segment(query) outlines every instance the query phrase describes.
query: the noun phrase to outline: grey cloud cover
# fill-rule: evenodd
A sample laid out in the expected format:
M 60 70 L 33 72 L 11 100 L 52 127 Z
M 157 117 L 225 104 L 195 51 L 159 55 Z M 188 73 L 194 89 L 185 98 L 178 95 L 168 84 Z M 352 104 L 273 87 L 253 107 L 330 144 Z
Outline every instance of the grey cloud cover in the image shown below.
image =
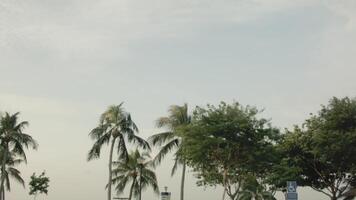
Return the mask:
M 168 105 L 188 102 L 191 106 L 236 100 L 266 109 L 264 115 L 272 118 L 273 124 L 280 127 L 288 127 L 301 122 L 310 112 L 314 112 L 332 96 L 356 96 L 355 68 L 356 42 L 356 2 L 352 0 L 212 0 L 151 0 L 124 0 L 120 1 L 108 0 L 97 1 L 91 0 L 0 0 L 0 111 L 22 111 L 21 119 L 30 121 L 29 133 L 34 134 L 40 144 L 38 152 L 30 152 L 28 165 L 22 167 L 24 177 L 28 179 L 32 172 L 46 169 L 52 180 L 51 188 L 48 200 L 70 199 L 77 200 L 98 200 L 105 195 L 104 187 L 106 179 L 106 158 L 88 164 L 84 159 L 91 144 L 87 134 L 96 123 L 99 115 L 108 105 L 125 101 L 125 107 L 129 110 L 140 127 L 142 136 L 147 137 L 156 131 L 153 121 L 158 117 L 165 115 Z M 196 188 L 192 173 L 187 182 L 187 200 L 199 199 L 214 200 L 221 197 L 221 188 Z M 168 158 L 166 163 L 160 169 L 158 174 L 161 187 L 168 185 L 177 200 L 179 177 L 169 178 L 171 163 Z M 8 196 L 10 200 L 28 199 L 27 191 L 16 185 Z M 301 199 L 325 200 L 323 196 L 306 189 L 302 189 Z M 151 192 L 147 191 L 147 200 L 158 199 Z

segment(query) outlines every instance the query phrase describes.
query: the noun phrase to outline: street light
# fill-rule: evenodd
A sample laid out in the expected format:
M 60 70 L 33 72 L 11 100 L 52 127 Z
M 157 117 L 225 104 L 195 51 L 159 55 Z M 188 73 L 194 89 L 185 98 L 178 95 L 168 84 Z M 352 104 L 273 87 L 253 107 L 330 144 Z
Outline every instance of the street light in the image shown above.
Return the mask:
M 143 165 L 145 161 L 145 159 L 144 159 L 141 157 L 137 159 L 137 162 L 139 166 L 139 182 L 140 180 L 139 187 L 139 200 L 141 200 L 142 192 L 142 171 Z

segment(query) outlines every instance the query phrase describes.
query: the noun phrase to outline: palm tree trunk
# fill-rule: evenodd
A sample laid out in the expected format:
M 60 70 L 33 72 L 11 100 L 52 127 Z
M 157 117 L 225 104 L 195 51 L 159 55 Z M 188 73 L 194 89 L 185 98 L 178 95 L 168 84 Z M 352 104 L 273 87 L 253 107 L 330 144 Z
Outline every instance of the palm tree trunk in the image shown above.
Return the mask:
M 180 196 L 180 200 L 184 200 L 184 188 L 185 178 L 186 164 L 184 160 L 183 162 L 183 168 L 181 181 Z
M 115 142 L 116 138 L 113 138 L 112 141 L 110 149 L 109 162 L 109 173 L 108 188 L 108 194 L 107 199 L 110 200 L 111 200 L 111 196 L 112 182 L 112 165 L 113 155 L 113 151 L 115 144 Z
M 139 185 L 139 200 L 142 200 L 142 164 L 140 164 L 140 173 L 139 171 L 140 174 L 139 179 L 140 177 L 139 182 L 140 180 Z
M 4 188 L 5 176 L 5 172 L 6 164 L 7 156 L 8 146 L 6 146 L 5 150 L 4 148 L 4 153 L 2 162 L 1 167 L 1 181 L 0 186 L 1 196 L 0 194 L 1 200 L 5 200 L 5 193 L 4 195 L 5 191 Z
M 133 181 L 133 182 L 130 189 L 129 195 L 129 199 L 127 200 L 131 200 L 134 187 L 136 183 L 136 177 Z

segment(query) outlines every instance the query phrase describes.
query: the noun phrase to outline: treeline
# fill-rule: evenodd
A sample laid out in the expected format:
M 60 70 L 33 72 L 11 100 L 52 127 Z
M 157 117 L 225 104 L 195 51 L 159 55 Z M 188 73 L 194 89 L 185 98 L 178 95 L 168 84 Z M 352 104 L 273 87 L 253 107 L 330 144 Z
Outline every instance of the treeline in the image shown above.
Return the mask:
M 130 184 L 129 200 L 134 196 L 141 198 L 141 189 L 151 185 L 157 193 L 157 180 L 152 169 L 159 164 L 168 153 L 173 152 L 175 162 L 172 171 L 172 176 L 180 165 L 182 170 L 180 199 L 184 200 L 184 184 L 186 167 L 190 167 L 194 171 L 198 186 L 214 186 L 221 185 L 224 189 L 222 199 L 240 200 L 255 199 L 275 199 L 274 194 L 278 191 L 286 191 L 286 181 L 296 180 L 299 185 L 309 187 L 328 196 L 331 200 L 344 199 L 353 199 L 356 195 L 356 100 L 348 97 L 340 99 L 332 98 L 327 106 L 322 106 L 319 112 L 311 115 L 301 126 L 296 125 L 292 130 L 280 130 L 272 125 L 270 120 L 260 117 L 261 111 L 255 107 L 242 105 L 236 102 L 230 104 L 223 102 L 218 105 L 208 105 L 204 107 L 197 107 L 190 113 L 187 104 L 180 106 L 174 105 L 169 108 L 167 116 L 158 119 L 156 125 L 165 130 L 148 138 L 147 142 L 141 138 L 137 136 L 138 130 L 129 113 L 122 108 L 122 104 L 111 107 L 101 115 L 99 126 L 90 133 L 95 142 L 88 155 L 89 160 L 100 157 L 100 148 L 105 144 L 111 144 L 110 148 L 108 192 L 108 200 L 111 200 L 111 185 L 114 184 L 117 192 L 122 193 L 126 186 Z M 136 144 L 146 156 L 150 150 L 150 145 L 158 147 L 161 151 L 152 159 L 142 158 L 138 149 L 130 154 L 127 149 L 127 143 Z M 119 165 L 112 164 L 114 152 L 116 152 Z M 150 171 L 149 177 L 142 172 L 143 168 Z
M 159 192 L 157 180 L 154 170 L 156 166 L 160 164 L 168 153 L 173 153 L 175 163 L 172 168 L 172 175 L 181 170 L 180 200 L 184 200 L 184 190 L 185 174 L 188 167 L 194 172 L 198 186 L 220 186 L 224 188 L 220 198 L 234 200 L 273 200 L 277 191 L 286 191 L 286 181 L 297 180 L 298 185 L 309 187 L 327 196 L 332 200 L 350 200 L 356 198 L 356 98 L 344 98 L 333 98 L 316 113 L 309 116 L 302 125 L 297 125 L 290 129 L 281 130 L 275 127 L 270 120 L 261 117 L 261 111 L 255 107 L 242 105 L 237 102 L 229 103 L 222 102 L 217 105 L 207 105 L 203 107 L 195 107 L 192 111 L 188 110 L 188 105 L 174 105 L 169 108 L 167 116 L 158 118 L 155 125 L 163 131 L 151 136 L 146 140 L 138 136 L 139 130 L 129 112 L 125 111 L 122 104 L 111 106 L 100 116 L 99 123 L 89 134 L 94 143 L 88 154 L 88 161 L 100 158 L 102 147 L 109 145 L 109 154 L 107 192 L 107 199 L 112 200 L 112 187 L 119 196 L 127 188 L 129 192 L 128 196 L 130 200 L 135 197 L 141 200 L 142 190 L 151 187 L 155 193 Z M 0 189 L 0 200 L 5 200 L 5 190 L 10 188 L 10 178 L 15 178 L 19 183 L 25 184 L 15 166 L 26 160 L 25 148 L 37 148 L 37 143 L 32 137 L 23 131 L 29 122 L 19 122 L 18 113 L 12 114 L 6 113 L 0 115 L 0 161 L 1 166 Z M 159 148 L 158 154 L 151 157 L 151 147 Z M 132 150 L 127 149 L 129 145 L 137 147 Z
M 141 198 L 141 191 L 143 187 L 152 186 L 157 193 L 157 180 L 152 169 L 159 164 L 168 153 L 173 152 L 175 162 L 172 171 L 172 176 L 180 165 L 182 170 L 180 199 L 184 200 L 184 187 L 186 167 L 190 167 L 194 172 L 198 186 L 214 186 L 221 185 L 224 189 L 222 199 L 240 200 L 255 199 L 275 199 L 274 195 L 278 191 L 286 191 L 286 181 L 296 180 L 299 185 L 309 187 L 328 196 L 331 200 L 344 199 L 352 199 L 356 196 L 355 192 L 356 182 L 356 100 L 348 97 L 340 98 L 332 98 L 327 106 L 322 106 L 319 112 L 311 115 L 301 126 L 296 125 L 292 130 L 281 130 L 273 126 L 270 120 L 260 117 L 261 111 L 255 107 L 242 105 L 236 102 L 230 104 L 223 102 L 218 105 L 208 105 L 204 107 L 197 107 L 189 113 L 187 104 L 180 106 L 174 105 L 169 108 L 167 116 L 158 119 L 156 125 L 165 130 L 148 138 L 147 142 L 141 138 L 137 136 L 138 130 L 129 113 L 123 110 L 122 105 L 111 107 L 101 115 L 99 126 L 90 133 L 95 142 L 89 153 L 88 160 L 100 157 L 100 149 L 105 144 L 111 144 L 110 148 L 108 192 L 108 200 L 111 200 L 111 185 L 115 184 L 117 193 L 122 193 L 126 186 L 130 184 L 129 200 L 134 196 Z M 150 150 L 150 145 L 158 147 L 161 151 L 152 159 L 141 159 L 139 149 L 130 154 L 127 149 L 127 143 L 137 144 L 146 155 Z M 113 152 L 116 152 L 120 165 L 113 169 Z M 142 179 L 146 175 L 142 172 L 143 168 L 150 170 L 150 176 Z

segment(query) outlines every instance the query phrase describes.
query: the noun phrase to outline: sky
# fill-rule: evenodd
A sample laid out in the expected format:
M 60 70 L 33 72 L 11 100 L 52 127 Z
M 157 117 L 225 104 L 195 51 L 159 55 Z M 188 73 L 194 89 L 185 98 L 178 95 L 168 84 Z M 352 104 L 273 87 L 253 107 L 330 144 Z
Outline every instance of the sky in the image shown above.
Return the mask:
M 102 159 L 90 162 L 86 162 L 86 155 L 92 144 L 88 134 L 97 124 L 100 115 L 108 106 L 122 102 L 140 128 L 140 136 L 146 138 L 160 131 L 153 126 L 156 119 L 167 114 L 169 105 L 188 103 L 191 108 L 225 101 L 230 102 L 237 101 L 245 105 L 252 105 L 265 110 L 263 116 L 269 118 L 274 126 L 284 128 L 303 123 L 310 113 L 315 112 L 332 97 L 356 96 L 355 74 L 356 70 L 356 1 L 352 0 L 159 0 L 0 0 L 0 111 L 21 112 L 20 119 L 31 122 L 26 132 L 32 135 L 40 145 L 37 151 L 28 150 L 28 164 L 19 167 L 27 183 L 32 173 L 46 171 L 51 180 L 49 195 L 37 198 L 51 200 L 96 200 L 105 198 L 105 186 L 107 178 L 107 147 L 103 151 Z M 222 188 L 199 188 L 195 186 L 194 174 L 189 170 L 186 187 L 186 200 L 202 199 L 213 200 L 221 198 Z M 164 163 L 157 170 L 160 189 L 167 185 L 172 194 L 172 199 L 178 199 L 180 174 L 170 178 L 172 156 L 168 156 Z M 11 193 L 7 193 L 8 200 L 19 200 L 30 199 L 27 189 L 13 182 Z M 305 188 L 299 188 L 300 199 L 326 200 L 325 196 Z M 149 190 L 144 193 L 144 200 L 155 200 L 159 198 Z M 283 200 L 282 195 L 278 193 L 278 200 Z

